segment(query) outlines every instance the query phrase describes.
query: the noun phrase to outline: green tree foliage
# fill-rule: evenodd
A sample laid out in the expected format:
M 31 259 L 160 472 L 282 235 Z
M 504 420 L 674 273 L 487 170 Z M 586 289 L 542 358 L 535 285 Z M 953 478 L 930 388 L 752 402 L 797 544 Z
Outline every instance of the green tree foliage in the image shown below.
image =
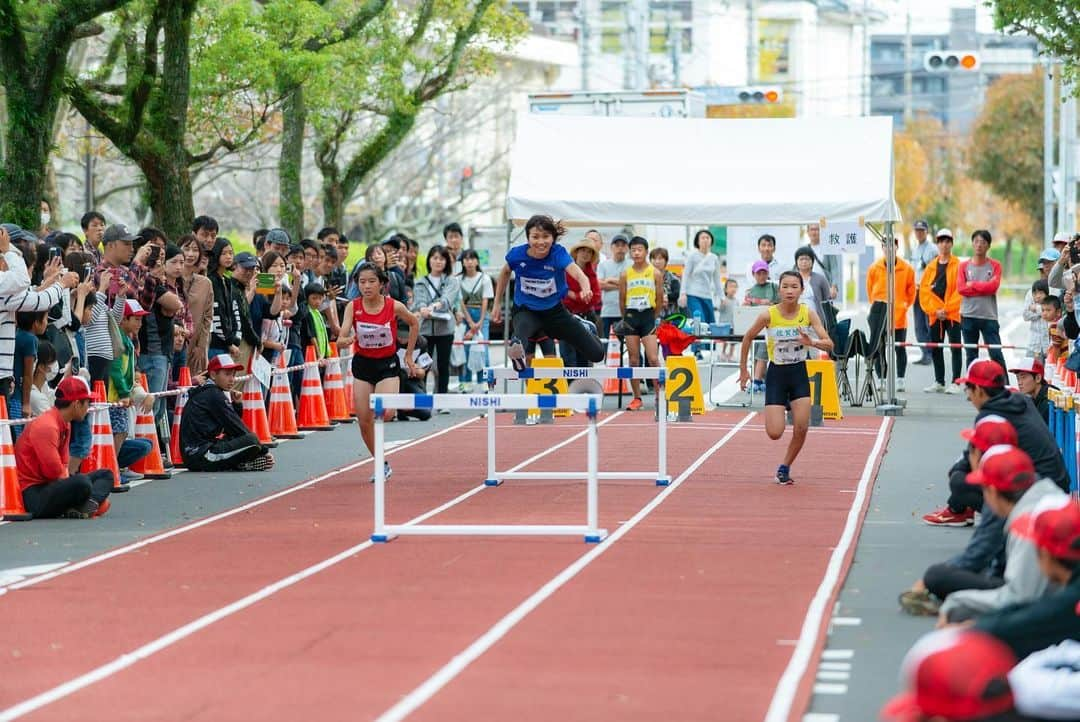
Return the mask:
M 998 29 L 1013 33 L 1026 33 L 1038 39 L 1046 54 L 1063 62 L 1065 69 L 1066 78 L 1076 81 L 1080 76 L 1080 4 L 1075 0 L 994 0 L 995 22 Z M 1079 86 L 1073 81 L 1074 90 Z
M 345 207 L 366 177 L 407 138 L 423 108 L 442 95 L 465 88 L 476 76 L 494 71 L 495 48 L 512 46 L 528 29 L 523 17 L 504 0 L 421 0 L 417 3 L 388 0 L 384 9 L 352 39 L 334 46 L 328 54 L 329 71 L 313 76 L 303 85 L 307 111 L 315 137 L 314 158 L 323 178 L 323 207 L 325 223 L 341 226 Z
M 1015 204 L 1033 219 L 1041 219 L 1043 204 L 1043 81 L 1039 71 L 1024 75 L 1013 75 L 1000 78 L 988 89 L 985 103 L 973 126 L 968 155 L 968 169 L 972 177 L 986 184 L 1000 197 Z
M 142 171 L 155 223 L 173 237 L 190 230 L 193 217 L 192 177 L 199 169 L 248 144 L 265 132 L 279 100 L 274 85 L 274 70 L 282 61 L 283 49 L 267 28 L 303 21 L 304 3 L 295 3 L 293 15 L 280 15 L 284 3 L 257 5 L 247 0 L 136 0 L 110 17 L 111 40 L 100 67 L 77 77 L 69 74 L 64 87 L 74 107 Z
M 39 222 L 39 202 L 42 197 L 52 141 L 54 121 L 63 91 L 62 84 L 67 68 L 68 51 L 77 39 L 98 34 L 103 30 L 95 22 L 99 17 L 127 4 L 130 0 L 38 0 L 31 2 L 0 1 L 0 69 L 3 73 L 8 122 L 4 130 L 6 154 L 0 178 L 0 217 L 36 230 Z

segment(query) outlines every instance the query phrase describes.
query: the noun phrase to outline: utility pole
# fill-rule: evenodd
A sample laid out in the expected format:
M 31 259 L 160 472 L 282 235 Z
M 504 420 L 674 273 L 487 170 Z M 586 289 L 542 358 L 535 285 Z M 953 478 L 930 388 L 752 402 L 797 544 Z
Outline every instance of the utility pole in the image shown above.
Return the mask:
M 625 19 L 625 30 L 622 36 L 623 40 L 623 83 L 624 89 L 629 90 L 635 89 L 635 74 L 634 70 L 635 54 L 635 46 L 637 29 L 635 21 L 636 15 L 634 8 L 634 0 L 624 0 L 623 4 Z
M 1058 149 L 1061 196 L 1058 200 L 1058 231 L 1070 233 L 1074 232 L 1076 200 L 1075 173 L 1073 166 L 1073 148 L 1076 129 L 1076 100 L 1071 95 L 1071 89 L 1062 84 L 1060 91 L 1065 100 L 1061 105 L 1059 112 L 1059 145 Z
M 913 117 L 913 57 L 912 28 L 910 8 L 908 8 L 906 18 L 904 52 L 904 70 L 903 81 L 904 103 L 904 124 L 906 129 Z
M 863 18 L 862 26 L 863 34 L 863 57 L 862 80 L 862 94 L 863 98 L 862 111 L 862 116 L 869 116 L 871 104 L 870 100 L 871 82 L 870 74 L 871 66 L 870 40 L 869 29 L 869 0 L 863 0 L 863 6 L 862 10 Z
M 757 0 L 747 0 L 747 77 L 746 81 L 749 86 L 757 83 L 759 61 L 758 56 L 757 9 Z
M 666 29 L 667 43 L 670 54 L 673 87 L 681 87 L 682 83 L 681 78 L 681 30 L 674 26 L 674 11 L 669 0 L 668 5 Z
M 84 207 L 86 211 L 94 210 L 94 174 L 93 170 L 94 160 L 92 144 L 92 127 L 87 121 L 85 135 L 84 176 Z
M 1043 158 L 1044 206 L 1044 235 L 1045 247 L 1049 247 L 1055 232 L 1055 194 L 1053 184 L 1054 154 L 1054 110 L 1056 105 L 1055 88 L 1055 66 L 1051 60 L 1047 59 L 1044 68 L 1044 89 Z
M 590 8 L 586 0 L 579 0 L 577 8 L 580 36 L 579 40 L 581 75 L 580 86 L 581 90 L 589 90 L 589 79 L 591 55 L 591 33 L 589 13 Z
M 650 5 L 649 0 L 635 0 L 634 6 L 635 10 L 637 33 L 635 37 L 635 90 L 646 90 L 649 86 L 650 25 Z

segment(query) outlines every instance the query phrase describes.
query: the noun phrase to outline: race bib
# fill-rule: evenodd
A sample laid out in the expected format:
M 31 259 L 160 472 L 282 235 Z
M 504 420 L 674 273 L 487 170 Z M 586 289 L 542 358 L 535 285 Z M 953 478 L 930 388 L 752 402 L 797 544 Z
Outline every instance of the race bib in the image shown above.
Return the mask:
M 553 278 L 543 279 L 527 277 L 521 277 L 520 282 L 521 291 L 525 294 L 540 298 L 547 298 L 556 294 L 557 290 L 556 283 Z
M 384 325 L 361 323 L 356 323 L 356 329 L 357 345 L 363 349 L 378 349 L 387 347 L 393 345 L 393 340 L 390 327 Z
M 649 300 L 647 296 L 638 295 L 630 297 L 627 301 L 628 308 L 635 310 L 646 310 L 650 308 Z
M 773 348 L 773 362 L 780 365 L 794 364 L 806 360 L 806 350 L 799 336 L 800 329 L 796 327 L 778 327 L 769 329 L 774 341 Z

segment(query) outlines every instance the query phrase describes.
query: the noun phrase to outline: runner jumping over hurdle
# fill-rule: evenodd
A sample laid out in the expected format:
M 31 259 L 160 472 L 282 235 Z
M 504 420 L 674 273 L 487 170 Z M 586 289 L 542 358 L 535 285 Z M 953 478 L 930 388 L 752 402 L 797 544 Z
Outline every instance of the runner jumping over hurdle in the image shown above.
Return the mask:
M 347 303 L 342 318 L 353 320 L 351 324 L 342 326 L 342 333 L 337 342 L 339 346 L 353 344 L 352 375 L 357 382 L 353 386 L 355 408 L 363 442 L 370 453 L 375 454 L 374 431 L 374 414 L 368 399 L 372 393 L 398 394 L 400 381 L 397 336 L 397 320 L 408 323 L 409 331 L 404 357 L 410 375 L 421 375 L 412 360 L 419 329 L 418 319 L 403 304 L 388 297 L 384 291 L 389 281 L 386 271 L 370 263 L 364 262 L 358 266 L 357 281 L 361 297 Z M 385 478 L 389 478 L 392 472 L 389 463 L 384 462 Z
M 495 293 L 496 305 L 492 313 L 492 323 L 501 321 L 501 301 L 513 271 L 515 278 L 514 295 L 511 322 L 513 335 L 507 348 L 507 354 L 516 370 L 521 371 L 527 367 L 522 340 L 543 335 L 569 343 L 577 349 L 583 357 L 594 363 L 603 361 L 606 348 L 596 335 L 592 324 L 571 314 L 561 302 L 567 292 L 567 273 L 577 281 L 581 290 L 578 297 L 586 303 L 592 298 L 589 282 L 581 268 L 576 265 L 567 250 L 556 242 L 565 232 L 564 227 L 549 216 L 534 215 L 525 224 L 527 244 L 512 247 L 505 257 L 506 262 L 499 275 Z
M 797 271 L 786 271 L 780 274 L 780 303 L 771 306 L 758 317 L 743 337 L 740 353 L 739 385 L 744 391 L 750 379 L 747 363 L 749 351 L 754 340 L 763 329 L 767 329 L 767 348 L 769 363 L 766 373 L 765 425 L 768 436 L 773 440 L 779 439 L 784 433 L 786 408 L 790 407 L 793 421 L 793 435 L 784 458 L 776 473 L 776 482 L 786 486 L 795 482 L 790 475 L 790 468 L 804 443 L 809 424 L 811 407 L 809 379 L 806 366 L 807 347 L 828 351 L 832 350 L 833 344 L 817 314 L 805 304 L 798 303 L 803 291 L 803 279 Z M 807 333 L 811 327 L 818 338 L 813 340 Z

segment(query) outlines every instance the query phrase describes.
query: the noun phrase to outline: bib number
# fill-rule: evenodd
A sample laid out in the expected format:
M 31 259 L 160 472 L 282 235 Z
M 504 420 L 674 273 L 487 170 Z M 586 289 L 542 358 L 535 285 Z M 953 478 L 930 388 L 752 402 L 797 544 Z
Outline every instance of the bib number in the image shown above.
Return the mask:
M 557 290 L 555 279 L 551 278 L 544 279 L 538 278 L 522 277 L 520 282 L 522 292 L 526 294 L 539 298 L 547 298 L 556 294 Z
M 390 328 L 384 325 L 380 325 L 363 323 L 357 323 L 356 327 L 357 345 L 363 349 L 376 349 L 385 348 L 392 345 L 393 341 Z

